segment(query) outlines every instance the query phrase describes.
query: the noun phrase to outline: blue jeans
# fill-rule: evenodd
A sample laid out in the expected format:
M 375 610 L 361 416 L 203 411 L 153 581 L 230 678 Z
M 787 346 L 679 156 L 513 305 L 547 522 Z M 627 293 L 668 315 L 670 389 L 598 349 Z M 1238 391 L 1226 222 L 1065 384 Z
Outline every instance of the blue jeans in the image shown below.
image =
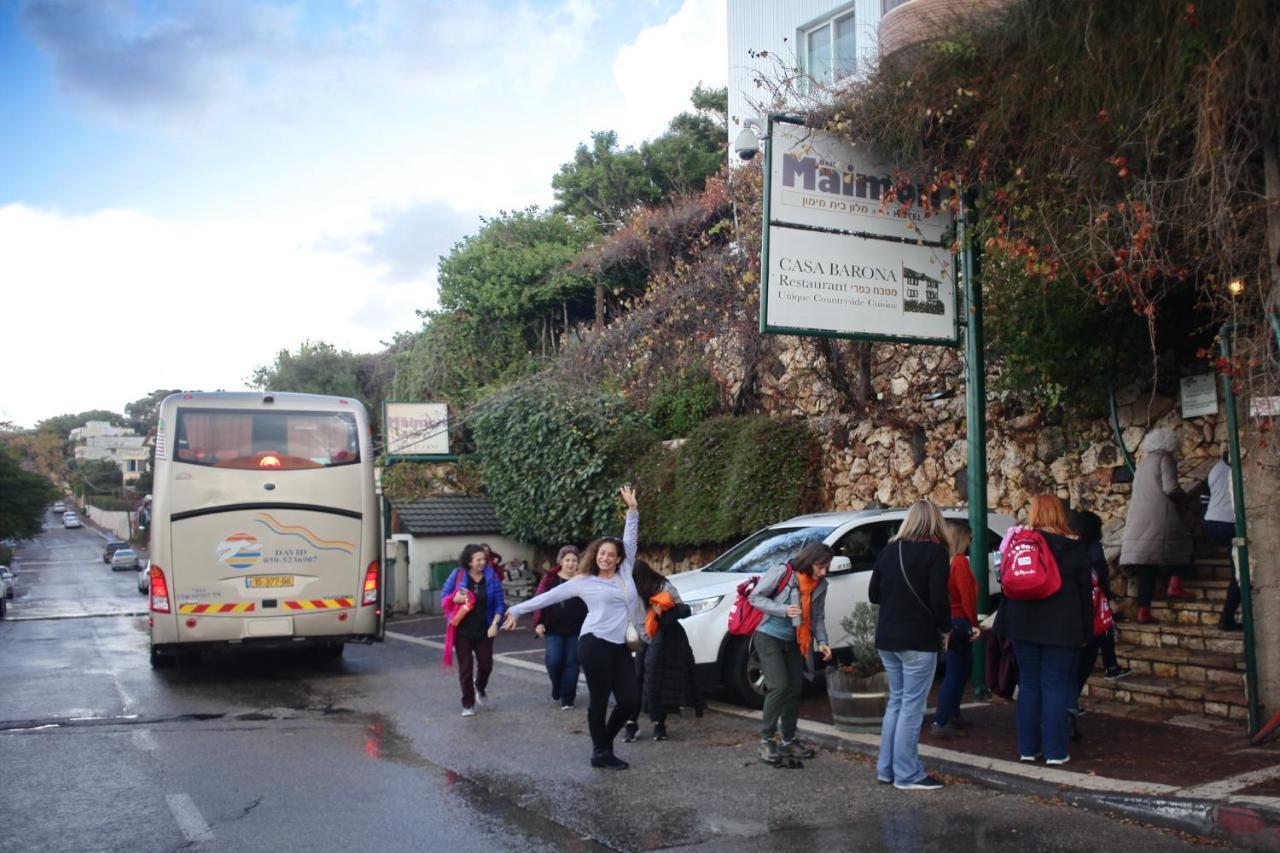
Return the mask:
M 972 668 L 972 646 L 969 640 L 970 622 L 964 617 L 953 617 L 951 621 L 953 629 L 948 645 L 944 677 L 938 693 L 934 723 L 939 726 L 946 726 L 951 719 L 960 717 L 960 706 L 964 690 Z
M 913 784 L 926 776 L 925 770 L 918 758 L 918 742 L 927 698 L 936 669 L 937 652 L 879 650 L 889 682 L 890 693 L 883 721 L 877 766 L 878 779 L 890 780 L 899 785 Z
M 1046 760 L 1065 759 L 1068 753 L 1069 709 L 1074 708 L 1077 691 L 1076 674 L 1080 652 L 1079 648 L 1015 641 L 1013 645 L 1019 671 L 1016 715 L 1019 756 L 1034 756 L 1042 752 Z
M 552 684 L 552 698 L 567 706 L 575 703 L 579 672 L 578 647 L 580 639 L 575 635 L 559 635 L 548 632 L 545 636 L 545 650 L 544 655 L 545 665 Z

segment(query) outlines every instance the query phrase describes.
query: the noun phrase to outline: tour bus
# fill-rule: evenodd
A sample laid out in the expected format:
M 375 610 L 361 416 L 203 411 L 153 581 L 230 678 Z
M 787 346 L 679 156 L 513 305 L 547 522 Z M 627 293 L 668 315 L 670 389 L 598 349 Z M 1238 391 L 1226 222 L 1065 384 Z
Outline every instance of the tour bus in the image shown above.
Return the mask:
M 358 401 L 310 394 L 255 392 L 192 392 L 171 394 L 161 403 L 156 438 L 150 553 L 150 645 L 152 666 L 165 666 L 176 653 L 223 646 L 312 646 L 333 657 L 341 656 L 345 643 L 381 641 L 384 635 L 384 586 L 380 568 L 380 517 L 374 489 L 372 440 L 367 413 Z

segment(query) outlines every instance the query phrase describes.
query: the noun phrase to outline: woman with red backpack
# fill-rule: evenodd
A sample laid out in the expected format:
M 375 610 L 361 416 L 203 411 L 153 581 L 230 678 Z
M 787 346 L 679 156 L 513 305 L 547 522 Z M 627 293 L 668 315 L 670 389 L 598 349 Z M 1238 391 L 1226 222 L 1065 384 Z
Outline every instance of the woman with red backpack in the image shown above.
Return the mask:
M 1014 597 L 1009 553 L 1002 560 L 1001 577 L 1005 592 L 995 628 L 1012 640 L 1019 671 L 1016 717 L 1020 760 L 1030 762 L 1043 755 L 1047 765 L 1060 765 L 1068 762 L 1069 712 L 1075 705 L 1077 668 L 1081 649 L 1093 636 L 1093 602 L 1088 550 L 1070 527 L 1064 505 L 1055 495 L 1043 494 L 1032 498 L 1027 521 L 1028 530 L 1016 535 L 1011 551 L 1024 544 L 1039 553 L 1027 553 L 1027 560 L 1034 560 L 1057 580 L 1029 598 Z
M 762 761 L 773 765 L 784 759 L 812 758 L 815 752 L 796 738 L 799 705 L 804 677 L 812 678 L 816 670 L 813 651 L 815 645 L 825 661 L 832 659 L 825 624 L 825 600 L 828 584 L 825 578 L 833 556 L 831 548 L 819 541 L 806 544 L 790 561 L 767 571 L 760 579 L 749 597 L 750 605 L 764 615 L 752 638 L 761 663 L 766 687 L 759 752 Z M 781 743 L 774 739 L 781 727 Z

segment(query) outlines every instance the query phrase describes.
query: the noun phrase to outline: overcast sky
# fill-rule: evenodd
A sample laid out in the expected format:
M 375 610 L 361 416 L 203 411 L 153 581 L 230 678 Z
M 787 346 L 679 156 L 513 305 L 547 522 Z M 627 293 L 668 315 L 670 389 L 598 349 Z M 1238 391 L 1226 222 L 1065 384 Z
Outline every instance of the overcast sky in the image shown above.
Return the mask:
M 396 332 L 420 328 L 414 309 L 435 307 L 435 262 L 455 241 L 477 229 L 480 216 L 553 201 L 549 178 L 593 130 L 616 129 L 625 145 L 660 134 L 696 84 L 725 85 L 725 0 L 565 0 L 556 3 L 491 0 L 293 0 L 21 0 L 0 5 L 0 301 L 0 418 L 28 427 L 45 417 L 95 408 L 116 410 L 156 388 L 239 389 L 255 368 L 309 338 L 360 352 L 375 351 Z

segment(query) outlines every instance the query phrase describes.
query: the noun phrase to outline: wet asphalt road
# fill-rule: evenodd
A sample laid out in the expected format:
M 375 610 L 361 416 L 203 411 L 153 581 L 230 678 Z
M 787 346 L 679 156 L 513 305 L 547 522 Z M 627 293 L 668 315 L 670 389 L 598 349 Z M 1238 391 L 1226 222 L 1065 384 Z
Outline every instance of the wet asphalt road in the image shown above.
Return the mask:
M 797 771 L 773 769 L 753 761 L 755 736 L 749 723 L 716 715 L 671 721 L 671 740 L 618 746 L 633 768 L 620 774 L 590 769 L 584 711 L 560 712 L 538 673 L 499 665 L 490 689 L 492 703 L 473 718 L 461 719 L 456 679 L 432 648 L 394 640 L 375 647 L 350 646 L 342 661 L 324 661 L 302 654 L 226 654 L 193 666 L 153 672 L 147 661 L 145 619 L 133 572 L 112 573 L 101 561 L 101 540 L 93 531 L 54 528 L 18 553 L 19 591 L 9 619 L 0 623 L 0 850 L 443 851 L 651 849 L 681 847 L 698 850 L 1032 851 L 1193 850 L 1197 845 L 1162 831 L 959 783 L 937 793 L 905 793 L 875 783 L 873 768 L 860 758 L 824 752 Z

